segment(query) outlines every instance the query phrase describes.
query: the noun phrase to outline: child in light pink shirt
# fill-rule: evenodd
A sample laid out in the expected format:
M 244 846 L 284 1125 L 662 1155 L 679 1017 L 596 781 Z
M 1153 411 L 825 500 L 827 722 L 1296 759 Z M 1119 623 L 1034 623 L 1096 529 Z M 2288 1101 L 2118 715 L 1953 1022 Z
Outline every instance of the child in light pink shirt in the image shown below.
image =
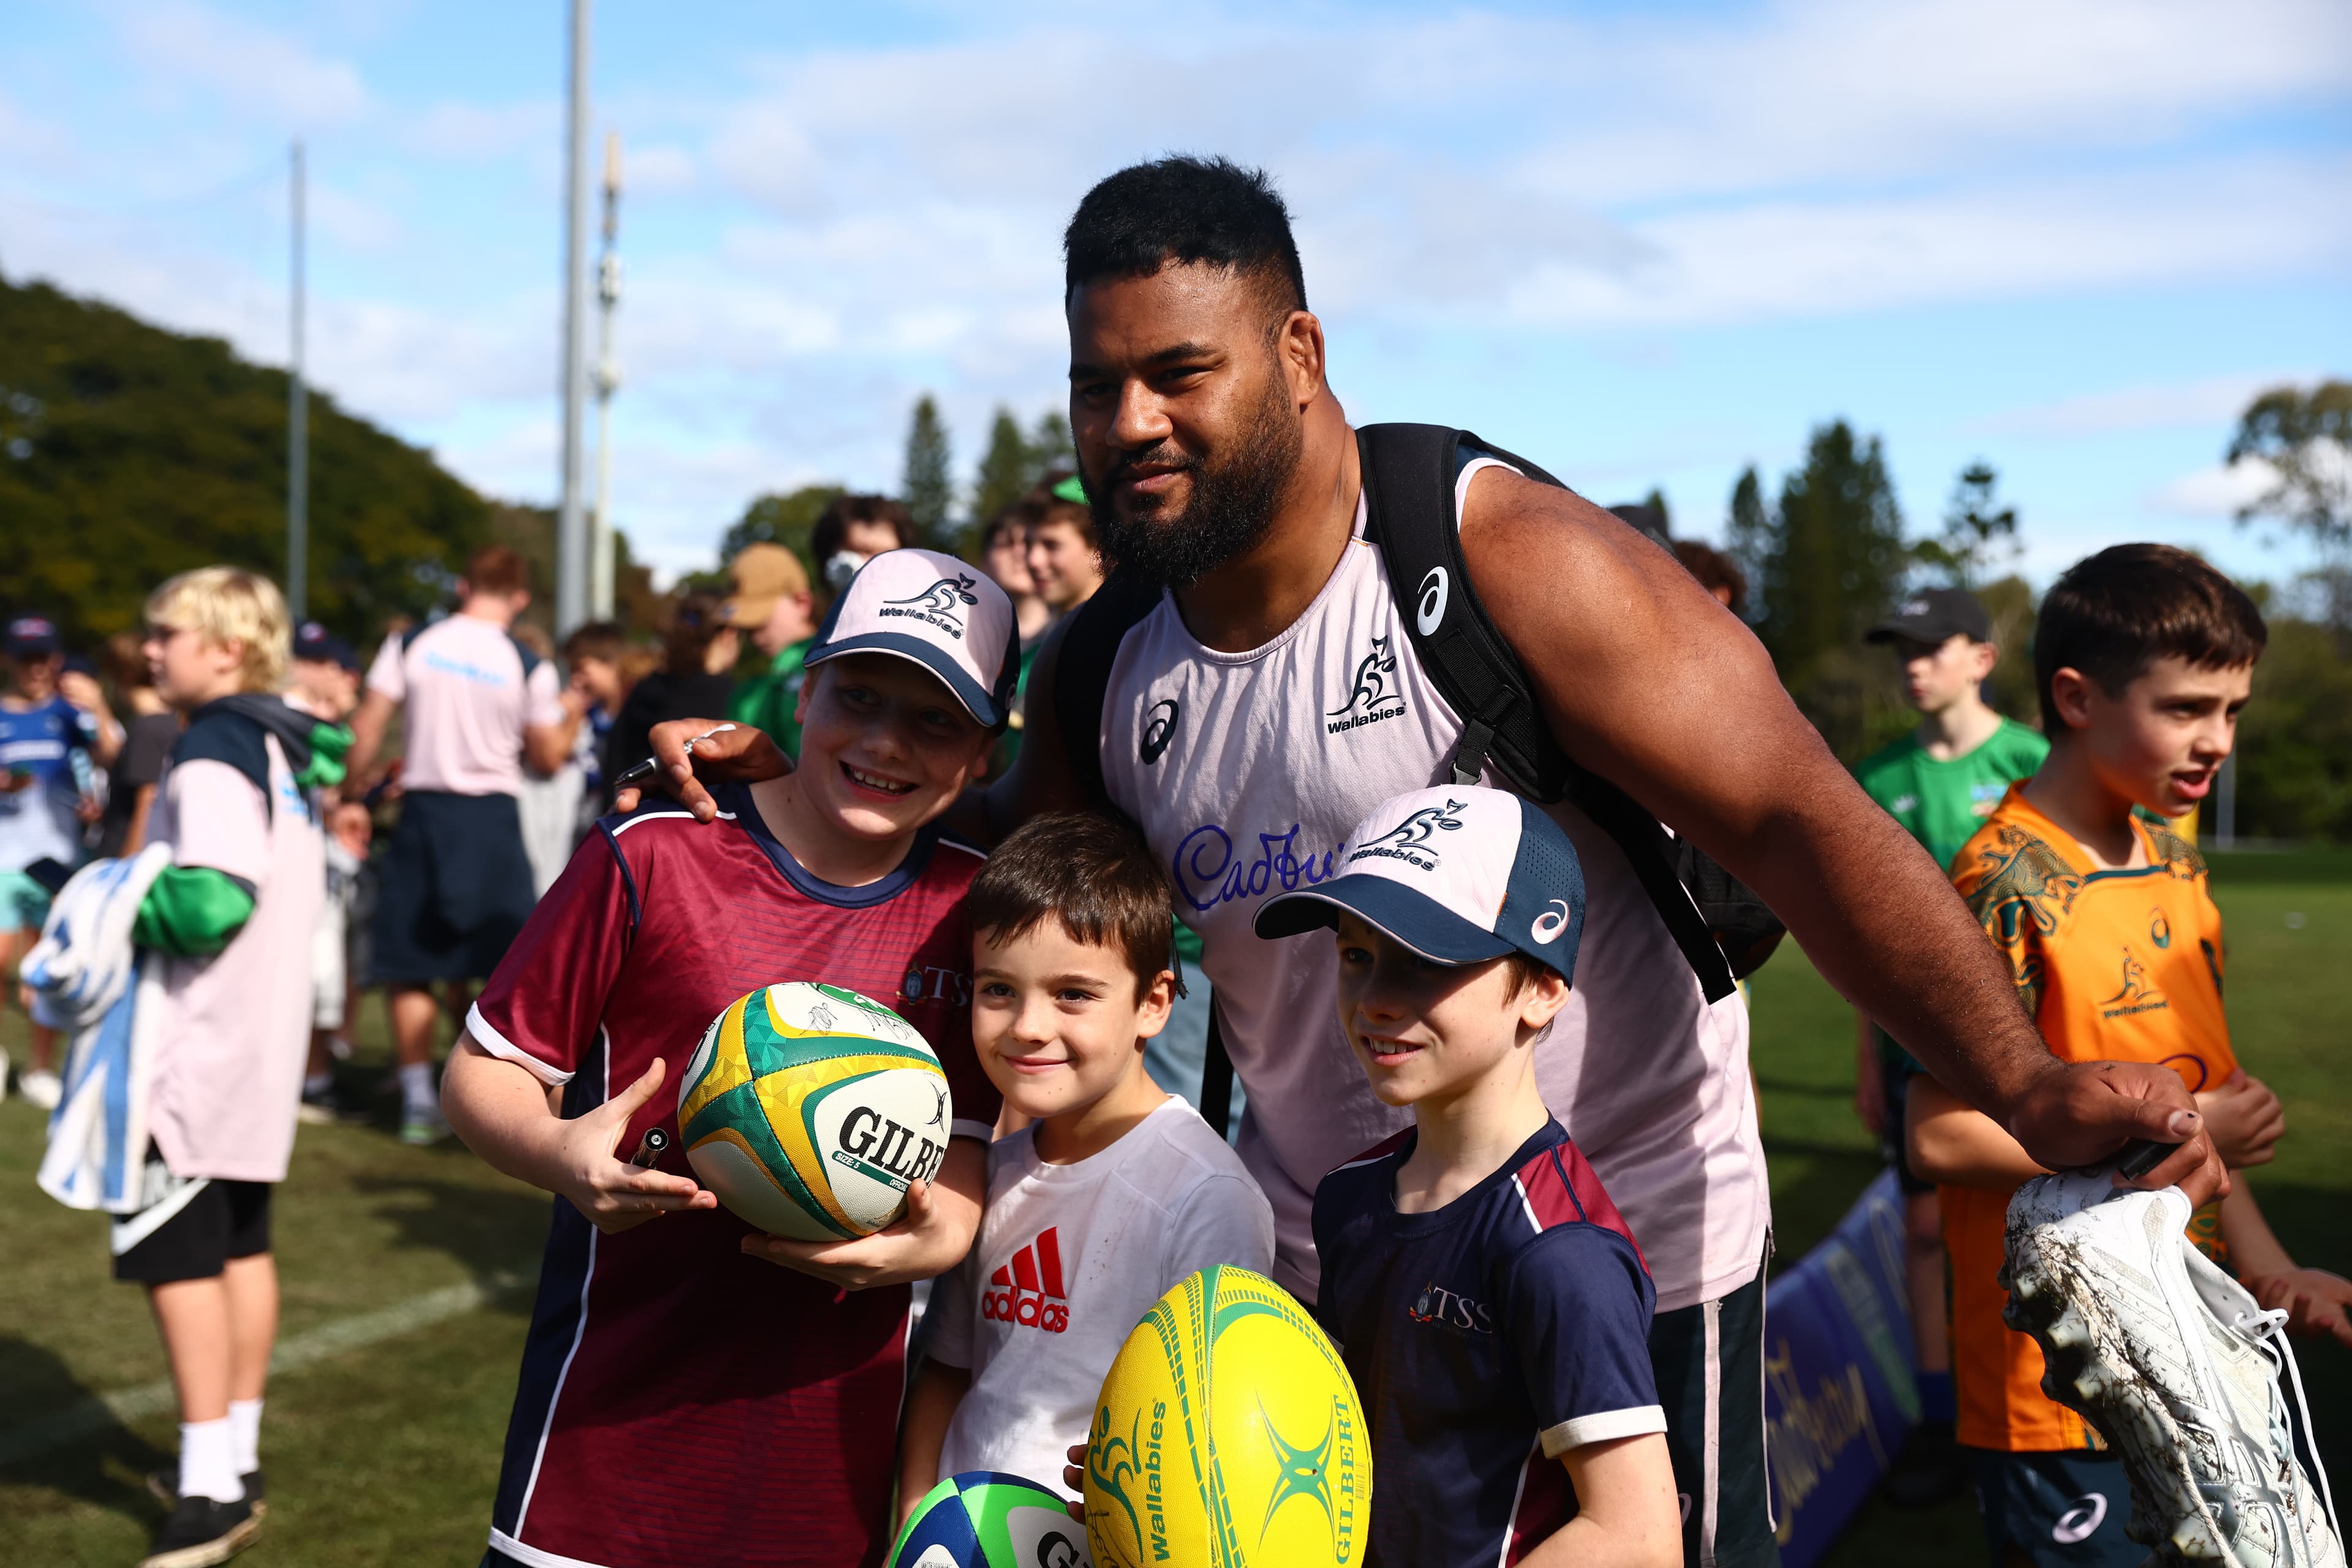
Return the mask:
M 146 953 L 138 1026 L 156 1042 L 147 1117 L 152 1136 L 139 1212 L 117 1217 L 111 1237 L 116 1277 L 146 1286 L 181 1401 L 181 1463 L 150 1483 L 174 1502 L 148 1563 L 218 1562 L 252 1538 L 264 1506 L 257 1448 L 263 1390 L 277 1321 L 277 1282 L 268 1234 L 271 1185 L 284 1178 L 291 1150 L 310 1022 L 310 935 L 324 893 L 324 852 L 310 788 L 337 781 L 349 735 L 268 695 L 283 679 L 289 642 L 286 608 L 274 584 L 241 569 L 213 566 L 171 579 L 149 599 L 146 650 L 159 696 L 188 719 L 160 782 L 149 836 L 173 852 L 139 909 L 133 938 Z

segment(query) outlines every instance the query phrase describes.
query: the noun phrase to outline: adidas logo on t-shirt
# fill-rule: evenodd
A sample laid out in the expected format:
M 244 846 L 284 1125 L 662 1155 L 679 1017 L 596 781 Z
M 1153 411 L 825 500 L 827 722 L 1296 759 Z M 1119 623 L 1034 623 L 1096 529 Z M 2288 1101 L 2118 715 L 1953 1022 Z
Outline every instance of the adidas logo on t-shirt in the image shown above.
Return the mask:
M 991 1276 L 991 1289 L 982 1293 L 982 1320 L 1038 1328 L 1046 1332 L 1060 1333 L 1067 1329 L 1068 1314 L 1058 1246 L 1057 1227 L 1049 1227 L 1015 1252 L 1009 1264 L 996 1268 Z

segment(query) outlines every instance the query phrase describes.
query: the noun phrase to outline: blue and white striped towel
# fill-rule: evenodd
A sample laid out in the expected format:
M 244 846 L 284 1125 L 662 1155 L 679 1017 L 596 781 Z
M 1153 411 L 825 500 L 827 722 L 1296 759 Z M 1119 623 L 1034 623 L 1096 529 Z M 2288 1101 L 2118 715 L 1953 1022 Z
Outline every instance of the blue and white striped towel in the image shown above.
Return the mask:
M 131 858 L 96 861 L 76 874 L 54 900 L 40 939 L 25 959 L 20 974 L 70 1037 L 61 1099 L 48 1123 L 47 1143 L 37 1179 L 44 1191 L 69 1206 L 126 1215 L 142 1206 L 147 1107 L 155 1051 L 150 1028 L 156 1008 L 141 1005 L 148 965 L 131 940 L 138 909 L 158 873 L 173 860 L 169 846 L 152 843 Z

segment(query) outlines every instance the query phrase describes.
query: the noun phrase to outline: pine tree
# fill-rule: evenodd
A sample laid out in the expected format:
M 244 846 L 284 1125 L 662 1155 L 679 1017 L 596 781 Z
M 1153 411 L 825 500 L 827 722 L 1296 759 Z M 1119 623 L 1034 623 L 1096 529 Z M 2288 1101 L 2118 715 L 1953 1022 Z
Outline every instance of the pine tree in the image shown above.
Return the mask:
M 914 405 L 906 447 L 902 496 L 922 537 L 939 548 L 952 549 L 949 519 L 953 501 L 950 435 L 932 395 L 925 393 Z
M 1021 497 L 1035 480 L 1039 470 L 1034 449 L 1010 410 L 1000 405 L 993 416 L 988 445 L 975 472 L 971 511 L 975 523 L 984 527 Z
M 1059 411 L 1048 410 L 1039 419 L 1031 441 L 1032 455 L 1038 476 L 1074 471 L 1076 466 L 1074 440 L 1066 417 Z

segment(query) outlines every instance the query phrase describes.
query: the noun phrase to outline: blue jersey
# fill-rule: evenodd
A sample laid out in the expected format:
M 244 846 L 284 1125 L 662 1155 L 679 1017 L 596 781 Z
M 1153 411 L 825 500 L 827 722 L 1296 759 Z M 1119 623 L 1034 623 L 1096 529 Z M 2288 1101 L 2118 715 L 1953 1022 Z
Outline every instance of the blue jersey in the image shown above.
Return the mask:
M 59 696 L 34 707 L 21 710 L 0 699 L 0 770 L 30 777 L 26 786 L 0 794 L 0 870 L 17 870 L 46 858 L 71 866 L 79 857 L 80 825 L 75 811 L 90 766 L 89 752 L 97 737 L 96 720 Z
M 1487 1568 L 1518 1562 L 1574 1516 L 1575 1500 L 1559 1455 L 1587 1443 L 1665 1430 L 1646 1344 L 1655 1294 L 1643 1257 L 1624 1222 L 1562 1126 L 1551 1120 L 1490 1177 L 1437 1211 L 1406 1215 L 1394 1207 L 1395 1180 L 1417 1137 L 1411 1129 L 1326 1175 L 1315 1193 L 1312 1227 L 1323 1274 L 1316 1316 L 1340 1348 L 1371 1424 L 1376 1488 L 1367 1568 Z

